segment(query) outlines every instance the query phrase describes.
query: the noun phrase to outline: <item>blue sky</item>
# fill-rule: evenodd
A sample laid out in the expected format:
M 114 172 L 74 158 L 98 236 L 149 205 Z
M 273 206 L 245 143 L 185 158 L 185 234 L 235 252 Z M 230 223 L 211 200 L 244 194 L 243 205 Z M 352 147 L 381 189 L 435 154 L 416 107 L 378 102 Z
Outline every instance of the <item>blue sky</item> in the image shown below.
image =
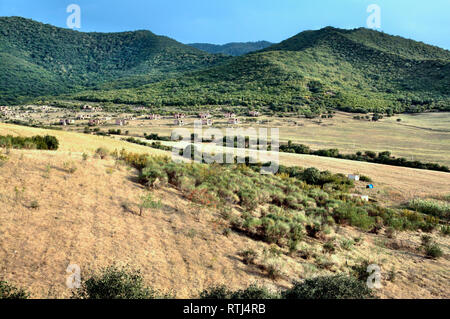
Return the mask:
M 387 33 L 401 36 L 450 49 L 450 0 L 444 0 L 268 0 L 128 0 L 124 1 L 112 0 L 0 0 L 0 16 L 21 16 L 62 27 L 66 27 L 66 20 L 69 15 L 65 10 L 69 4 L 78 4 L 81 8 L 81 31 L 111 32 L 146 29 L 160 35 L 166 35 L 184 43 L 199 42 L 218 43 L 265 40 L 278 42 L 305 30 L 318 29 L 329 25 L 342 28 L 366 27 L 366 20 L 369 15 L 366 11 L 369 4 L 378 4 L 381 9 L 381 30 Z

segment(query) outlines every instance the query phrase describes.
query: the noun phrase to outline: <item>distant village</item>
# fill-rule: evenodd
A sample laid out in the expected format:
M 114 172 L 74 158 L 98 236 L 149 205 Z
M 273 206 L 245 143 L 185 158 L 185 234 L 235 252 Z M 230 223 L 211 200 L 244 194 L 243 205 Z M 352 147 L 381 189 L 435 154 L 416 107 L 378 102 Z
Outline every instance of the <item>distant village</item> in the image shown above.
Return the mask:
M 36 122 L 47 125 L 72 126 L 109 126 L 113 125 L 118 126 L 127 126 L 133 121 L 158 121 L 165 120 L 165 125 L 182 126 L 196 124 L 200 121 L 201 125 L 208 126 L 214 125 L 219 119 L 221 124 L 238 125 L 242 123 L 242 119 L 238 117 L 235 113 L 229 112 L 218 114 L 214 117 L 210 112 L 200 112 L 196 114 L 187 115 L 184 113 L 175 112 L 171 115 L 164 115 L 153 113 L 145 114 L 146 107 L 136 107 L 133 109 L 134 113 L 122 113 L 105 111 L 102 106 L 94 106 L 86 104 L 80 107 L 76 110 L 44 105 L 40 106 L 36 105 L 23 106 L 19 107 L 0 106 L 0 121 L 7 122 L 7 121 Z M 257 111 L 248 111 L 247 117 L 259 117 L 261 114 Z M 144 125 L 141 123 L 133 123 L 139 126 Z

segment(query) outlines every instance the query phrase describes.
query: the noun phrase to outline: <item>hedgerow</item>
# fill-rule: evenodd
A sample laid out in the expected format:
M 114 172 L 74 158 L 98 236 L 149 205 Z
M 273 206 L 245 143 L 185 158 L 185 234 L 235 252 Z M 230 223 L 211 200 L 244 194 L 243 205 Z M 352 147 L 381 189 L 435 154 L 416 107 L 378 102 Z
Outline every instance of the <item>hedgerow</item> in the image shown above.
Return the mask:
M 6 148 L 23 149 L 53 150 L 57 150 L 59 146 L 59 142 L 56 137 L 47 135 L 43 136 L 23 137 L 17 136 L 8 135 L 4 136 L 0 136 L 0 147 Z

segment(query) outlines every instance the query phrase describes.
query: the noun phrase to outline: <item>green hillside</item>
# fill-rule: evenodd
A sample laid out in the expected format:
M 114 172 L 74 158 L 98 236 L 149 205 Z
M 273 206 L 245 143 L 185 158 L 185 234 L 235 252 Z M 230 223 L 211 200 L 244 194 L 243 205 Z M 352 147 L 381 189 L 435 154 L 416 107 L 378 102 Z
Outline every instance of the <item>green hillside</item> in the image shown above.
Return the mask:
M 317 113 L 326 108 L 334 108 L 356 111 L 378 111 L 390 109 L 397 112 L 408 111 L 422 111 L 427 109 L 450 110 L 450 51 L 409 40 L 366 29 L 344 30 L 329 27 L 316 31 L 305 31 L 291 38 L 263 50 L 232 59 L 223 64 L 189 73 L 184 76 L 130 89 L 85 92 L 74 95 L 76 99 L 99 101 L 116 101 L 154 106 L 171 105 L 191 107 L 198 105 L 228 105 L 267 109 L 277 112 Z
M 204 51 L 214 54 L 222 54 L 234 56 L 239 56 L 266 48 L 272 45 L 272 43 L 267 41 L 259 41 L 255 42 L 238 42 L 228 43 L 223 45 L 219 45 L 204 43 L 193 43 L 189 45 L 198 49 Z
M 113 33 L 84 33 L 55 27 L 19 17 L 0 17 L 0 104 L 24 102 L 30 97 L 59 94 L 97 86 L 101 84 L 100 88 L 122 88 L 145 84 L 164 79 L 180 72 L 211 66 L 225 58 L 209 54 L 166 37 L 156 35 L 148 31 Z

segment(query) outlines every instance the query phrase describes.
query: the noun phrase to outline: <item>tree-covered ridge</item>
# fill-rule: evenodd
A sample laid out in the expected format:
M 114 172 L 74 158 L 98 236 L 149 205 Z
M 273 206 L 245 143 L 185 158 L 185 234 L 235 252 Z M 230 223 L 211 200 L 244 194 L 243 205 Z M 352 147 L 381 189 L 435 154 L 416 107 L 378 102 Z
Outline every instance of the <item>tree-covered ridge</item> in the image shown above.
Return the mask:
M 100 83 L 112 82 L 104 87 L 113 88 L 130 87 L 160 80 L 176 73 L 210 66 L 222 60 L 223 56 L 212 55 L 163 36 L 158 36 L 149 31 L 143 31 L 112 33 L 85 33 L 64 29 L 18 17 L 0 17 L 0 103 L 12 103 L 22 101 L 31 96 L 52 95 L 96 86 Z
M 318 31 L 306 31 L 278 44 L 257 52 L 234 58 L 222 64 L 206 69 L 188 73 L 181 77 L 126 90 L 84 92 L 76 95 L 77 100 L 116 101 L 154 106 L 172 105 L 179 106 L 216 105 L 250 106 L 256 108 L 265 108 L 277 112 L 317 113 L 326 108 L 337 108 L 349 111 L 380 111 L 390 109 L 397 112 L 410 111 L 423 111 L 429 109 L 450 110 L 450 55 L 448 51 L 409 40 L 366 29 L 344 30 L 328 27 Z
M 272 45 L 273 43 L 266 41 L 259 41 L 255 42 L 234 42 L 221 45 L 212 44 L 204 43 L 193 43 L 189 45 L 198 49 L 204 51 L 214 54 L 224 54 L 234 56 L 240 56 L 252 52 L 264 49 Z

